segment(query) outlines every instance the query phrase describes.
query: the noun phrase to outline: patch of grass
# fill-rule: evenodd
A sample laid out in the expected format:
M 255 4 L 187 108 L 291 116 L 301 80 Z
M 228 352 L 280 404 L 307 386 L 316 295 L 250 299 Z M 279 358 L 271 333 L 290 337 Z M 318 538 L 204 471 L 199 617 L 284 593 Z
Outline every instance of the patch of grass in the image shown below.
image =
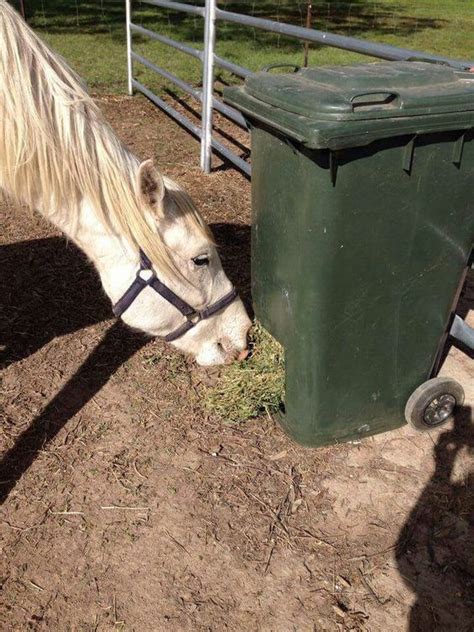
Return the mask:
M 252 329 L 251 338 L 254 348 L 253 355 L 249 360 L 231 365 L 222 369 L 220 376 L 215 384 L 206 388 L 202 396 L 202 402 L 205 409 L 210 412 L 217 415 L 230 422 L 237 422 L 256 417 L 265 412 L 270 414 L 276 412 L 284 396 L 284 380 L 285 376 L 284 361 L 284 351 L 280 344 L 257 322 Z

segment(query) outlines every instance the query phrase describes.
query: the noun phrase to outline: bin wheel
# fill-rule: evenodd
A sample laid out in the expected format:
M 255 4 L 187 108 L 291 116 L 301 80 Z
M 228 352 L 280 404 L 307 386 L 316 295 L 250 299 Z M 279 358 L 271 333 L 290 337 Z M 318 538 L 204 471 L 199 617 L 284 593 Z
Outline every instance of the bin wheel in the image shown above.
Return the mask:
M 442 425 L 453 419 L 455 408 L 463 404 L 465 395 L 462 386 L 453 379 L 444 377 L 437 377 L 427 381 L 419 386 L 412 394 L 408 400 L 405 409 L 405 416 L 406 420 L 411 426 L 420 431 L 425 431 Z

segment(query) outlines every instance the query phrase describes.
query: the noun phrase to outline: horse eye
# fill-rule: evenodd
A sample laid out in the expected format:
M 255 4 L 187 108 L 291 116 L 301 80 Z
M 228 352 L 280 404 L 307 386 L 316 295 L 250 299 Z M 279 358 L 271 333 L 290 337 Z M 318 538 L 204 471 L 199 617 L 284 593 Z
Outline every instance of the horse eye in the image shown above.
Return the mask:
M 197 266 L 207 266 L 209 263 L 209 259 L 208 255 L 201 255 L 192 259 L 193 263 Z

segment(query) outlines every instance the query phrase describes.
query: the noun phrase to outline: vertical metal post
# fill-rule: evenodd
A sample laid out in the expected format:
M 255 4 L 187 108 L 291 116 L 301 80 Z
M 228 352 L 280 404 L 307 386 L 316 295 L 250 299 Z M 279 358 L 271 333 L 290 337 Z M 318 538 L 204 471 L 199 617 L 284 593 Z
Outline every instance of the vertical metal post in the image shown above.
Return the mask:
M 24 0 L 20 0 L 19 4 L 20 6 L 20 13 L 23 19 L 26 21 L 26 13 Z
M 309 29 L 312 25 L 312 0 L 307 0 L 307 5 L 306 20 L 305 27 Z M 309 51 L 309 42 L 305 40 L 304 49 L 304 68 L 308 67 Z
M 132 59 L 131 55 L 132 49 L 132 37 L 130 25 L 131 21 L 131 4 L 132 0 L 125 0 L 126 20 L 126 33 L 127 75 L 127 91 L 129 95 L 133 95 L 132 82 Z
M 214 67 L 215 30 L 216 14 L 216 0 L 206 0 L 205 7 L 204 44 L 203 73 L 203 89 L 202 112 L 201 163 L 202 170 L 206 173 L 210 173 L 211 169 L 212 153 L 212 130 Z

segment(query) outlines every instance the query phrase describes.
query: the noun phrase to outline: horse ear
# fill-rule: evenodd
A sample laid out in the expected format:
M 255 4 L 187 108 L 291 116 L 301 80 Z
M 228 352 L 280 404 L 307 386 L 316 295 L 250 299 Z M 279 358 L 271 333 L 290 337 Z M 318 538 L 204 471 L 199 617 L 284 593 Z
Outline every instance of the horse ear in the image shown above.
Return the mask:
M 137 187 L 139 196 L 142 202 L 156 212 L 160 211 L 165 193 L 165 186 L 163 178 L 154 165 L 152 160 L 145 160 L 139 167 L 137 177 Z

